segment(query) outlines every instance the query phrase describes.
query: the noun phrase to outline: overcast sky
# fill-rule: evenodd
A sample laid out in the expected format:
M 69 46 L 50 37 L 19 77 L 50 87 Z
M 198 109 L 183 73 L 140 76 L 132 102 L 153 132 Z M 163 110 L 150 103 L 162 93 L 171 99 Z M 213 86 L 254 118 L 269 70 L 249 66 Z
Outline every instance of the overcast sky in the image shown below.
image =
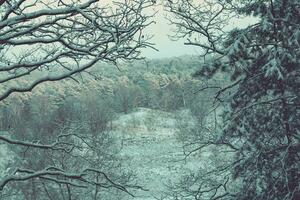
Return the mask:
M 189 46 L 185 46 L 184 44 L 184 40 L 178 41 L 173 41 L 167 36 L 173 32 L 171 31 L 172 27 L 166 18 L 165 20 L 165 12 L 163 12 L 162 8 L 159 8 L 157 13 L 154 19 L 156 23 L 149 26 L 146 31 L 149 34 L 153 35 L 152 42 L 155 43 L 155 48 L 156 48 L 160 51 L 155 51 L 151 49 L 145 49 L 143 52 L 144 56 L 148 57 L 149 58 L 155 58 L 170 57 L 179 56 L 187 54 L 197 54 L 197 48 Z
M 147 49 L 143 51 L 143 55 L 149 58 L 159 58 L 170 57 L 195 54 L 194 55 L 200 54 L 200 49 L 196 47 L 184 45 L 184 39 L 177 41 L 173 41 L 168 37 L 172 32 L 172 27 L 169 23 L 167 19 L 165 19 L 165 13 L 161 7 L 159 7 L 157 15 L 154 19 L 157 22 L 146 29 L 148 34 L 153 34 L 154 36 L 151 41 L 155 43 L 155 47 L 160 51 L 155 51 L 151 49 Z M 255 18 L 248 18 L 241 19 L 236 19 L 232 20 L 231 24 L 228 25 L 231 27 L 242 27 L 240 28 L 246 27 L 256 22 Z

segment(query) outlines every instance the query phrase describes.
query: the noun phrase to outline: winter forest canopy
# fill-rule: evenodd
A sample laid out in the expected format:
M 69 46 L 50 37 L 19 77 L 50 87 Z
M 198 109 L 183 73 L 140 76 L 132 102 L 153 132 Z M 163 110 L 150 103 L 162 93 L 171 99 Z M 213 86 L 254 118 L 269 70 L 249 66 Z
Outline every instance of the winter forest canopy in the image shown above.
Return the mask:
M 55 200 L 139 199 L 160 200 L 296 200 L 300 198 L 300 0 L 128 0 L 116 1 L 84 0 L 0 0 L 0 200 Z

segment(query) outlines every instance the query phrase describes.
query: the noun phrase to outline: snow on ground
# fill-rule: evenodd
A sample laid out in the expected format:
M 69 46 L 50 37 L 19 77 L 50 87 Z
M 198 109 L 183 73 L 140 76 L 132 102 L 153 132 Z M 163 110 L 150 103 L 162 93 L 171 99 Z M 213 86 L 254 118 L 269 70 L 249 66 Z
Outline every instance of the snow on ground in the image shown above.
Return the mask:
M 149 191 L 137 191 L 133 194 L 137 195 L 134 199 L 139 200 L 154 200 L 164 195 L 167 190 L 166 185 L 170 182 L 177 182 L 182 174 L 190 170 L 194 169 L 208 165 L 193 158 L 189 159 L 185 162 L 182 150 L 182 144 L 176 140 L 176 131 L 177 122 L 175 114 L 161 111 L 144 108 L 139 108 L 128 114 L 121 115 L 111 123 L 113 128 L 111 134 L 114 134 L 122 147 L 120 154 L 124 161 L 124 165 L 129 169 L 136 173 L 137 177 L 137 183 Z M 4 164 L 9 162 L 10 157 L 8 157 L 6 146 L 4 144 L 0 145 L 0 172 L 4 170 Z M 129 195 L 124 194 L 123 200 L 128 200 L 133 199 Z M 188 115 L 188 111 L 182 114 Z
M 137 111 L 123 115 L 113 122 L 114 132 L 118 138 L 121 138 L 123 147 L 120 155 L 125 158 L 125 165 L 137 172 L 138 182 L 150 191 L 146 192 L 136 192 L 137 197 L 133 199 L 139 200 L 154 199 L 163 195 L 166 190 L 166 184 L 173 181 L 177 181 L 182 174 L 189 169 L 194 168 L 199 164 L 195 159 L 185 163 L 183 159 L 182 146 L 176 139 L 176 121 L 175 114 L 159 111 L 143 108 L 139 108 Z M 131 199 L 130 197 L 126 197 L 123 199 Z

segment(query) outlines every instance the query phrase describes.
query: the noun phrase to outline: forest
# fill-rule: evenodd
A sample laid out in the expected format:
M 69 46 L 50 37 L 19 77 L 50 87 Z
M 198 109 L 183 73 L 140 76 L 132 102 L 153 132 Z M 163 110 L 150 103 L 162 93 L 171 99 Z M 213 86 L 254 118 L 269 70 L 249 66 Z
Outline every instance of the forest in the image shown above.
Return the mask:
M 102 1 L 98 0 L 36 0 L 32 1 L 18 0 L 0 0 L 0 200 L 122 200 L 252 200 L 300 200 L 300 2 L 296 0 L 251 0 L 247 1 L 231 0 L 163 0 L 159 1 L 147 0 Z M 184 45 L 197 49 L 197 53 L 174 56 L 170 49 L 170 57 L 148 58 L 144 50 L 160 51 L 155 44 L 162 43 L 151 29 L 160 19 L 156 15 L 161 12 L 171 28 L 167 38 L 172 41 L 183 41 Z M 237 24 L 240 19 L 245 25 Z

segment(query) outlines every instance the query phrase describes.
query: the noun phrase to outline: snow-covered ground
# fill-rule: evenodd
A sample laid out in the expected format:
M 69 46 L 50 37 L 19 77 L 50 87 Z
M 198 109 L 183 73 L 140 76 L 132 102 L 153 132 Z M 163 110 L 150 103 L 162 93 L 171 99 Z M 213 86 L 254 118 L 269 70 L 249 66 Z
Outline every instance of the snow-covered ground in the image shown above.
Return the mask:
M 139 200 L 154 199 L 162 197 L 167 190 L 166 185 L 171 181 L 178 181 L 179 177 L 189 168 L 192 168 L 198 165 L 196 160 L 190 159 L 187 164 L 184 160 L 184 156 L 182 152 L 182 146 L 176 139 L 176 120 L 174 114 L 142 108 L 138 108 L 137 111 L 121 116 L 117 120 L 113 122 L 114 132 L 121 141 L 123 146 L 121 154 L 125 159 L 125 165 L 137 173 L 138 183 L 150 191 L 140 191 L 136 193 L 136 199 Z M 129 196 L 128 199 L 132 199 Z
M 175 113 L 171 113 L 143 108 L 139 108 L 128 114 L 120 115 L 117 119 L 112 122 L 112 134 L 117 138 L 117 142 L 122 146 L 120 155 L 124 162 L 125 167 L 136 173 L 137 179 L 137 184 L 143 187 L 146 191 L 138 190 L 134 192 L 136 200 L 151 200 L 160 199 L 167 191 L 166 185 L 171 182 L 177 182 L 184 173 L 199 167 L 206 167 L 207 163 L 199 162 L 199 160 L 192 157 L 185 161 L 182 149 L 182 144 L 176 140 L 177 122 Z M 0 145 L 0 172 L 3 171 L 5 163 L 9 162 L 8 152 L 4 144 Z M 134 199 L 124 193 L 124 200 Z M 189 113 L 181 113 L 185 115 Z M 205 155 L 209 157 L 209 153 Z M 189 121 L 193 123 L 191 119 Z

